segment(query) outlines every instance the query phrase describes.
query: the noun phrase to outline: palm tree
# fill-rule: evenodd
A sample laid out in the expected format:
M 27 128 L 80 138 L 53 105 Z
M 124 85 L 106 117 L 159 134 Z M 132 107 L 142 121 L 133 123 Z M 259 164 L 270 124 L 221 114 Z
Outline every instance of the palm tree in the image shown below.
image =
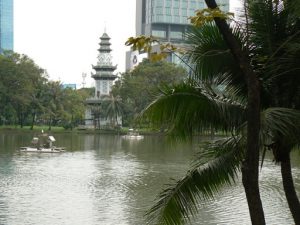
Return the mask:
M 196 66 L 197 76 L 191 81 L 180 86 L 166 88 L 160 97 L 145 110 L 144 115 L 154 123 L 160 124 L 168 122 L 170 132 L 184 137 L 191 134 L 196 130 L 206 129 L 211 126 L 233 133 L 231 138 L 209 148 L 202 154 L 200 159 L 182 180 L 162 193 L 160 201 L 153 207 L 149 214 L 164 224 L 182 224 L 183 218 L 195 213 L 197 200 L 204 199 L 214 194 L 222 184 L 232 184 L 241 165 L 245 143 L 244 129 L 245 125 L 245 100 L 246 86 L 240 71 L 217 29 L 210 24 L 189 35 L 189 40 L 196 45 L 190 53 L 190 59 Z M 293 146 L 299 142 L 292 133 L 299 130 L 299 112 L 292 109 L 299 109 L 299 94 L 287 105 L 286 97 L 300 90 L 296 74 L 300 66 L 291 63 L 296 62 L 299 51 L 299 42 L 296 38 L 299 29 L 293 28 L 286 23 L 296 24 L 295 20 L 291 23 L 291 19 L 283 21 L 281 14 L 287 14 L 288 7 L 283 7 L 279 10 L 273 10 L 272 2 L 259 1 L 255 7 L 249 9 L 253 27 L 249 27 L 250 36 L 246 37 L 236 28 L 233 33 L 241 43 L 251 40 L 251 44 L 243 44 L 244 48 L 248 46 L 253 66 L 260 75 L 262 90 L 262 105 L 264 110 L 261 114 L 262 123 L 261 128 L 261 146 L 266 143 L 274 152 L 275 159 L 281 163 L 283 181 L 288 202 L 296 224 L 300 224 L 297 218 L 298 211 L 297 206 L 299 202 L 292 181 L 289 154 Z M 256 7 L 271 10 L 271 16 L 280 20 L 269 20 L 258 23 L 262 18 L 250 12 L 261 12 Z M 264 40 L 268 44 L 272 43 L 273 47 L 267 52 L 262 52 Z M 281 28 L 277 25 L 291 32 L 274 32 L 275 28 Z M 284 45 L 286 40 L 290 40 L 288 45 L 295 46 L 292 50 Z M 272 29 L 261 28 L 275 21 L 279 24 L 269 25 Z M 221 86 L 225 87 L 225 92 L 218 90 Z M 269 31 L 269 39 L 266 38 L 266 31 Z M 290 77 L 294 77 L 294 82 L 290 82 Z M 281 91 L 281 95 L 274 93 L 279 90 Z M 279 37 L 272 37 L 277 33 Z M 285 61 L 278 66 L 278 62 Z
M 185 217 L 196 214 L 199 201 L 204 200 L 215 195 L 220 190 L 223 185 L 232 185 L 237 177 L 238 171 L 240 171 L 246 143 L 245 130 L 246 123 L 245 108 L 245 102 L 229 94 L 226 96 L 224 92 L 221 94 L 211 88 L 207 88 L 198 86 L 194 83 L 187 83 L 165 89 L 162 96 L 152 103 L 144 112 L 143 116 L 147 117 L 154 125 L 166 124 L 167 120 L 169 127 L 169 133 L 183 138 L 189 137 L 196 131 L 201 131 L 209 129 L 212 125 L 216 129 L 225 131 L 232 134 L 230 137 L 219 140 L 202 149 L 195 160 L 193 167 L 189 170 L 185 177 L 161 193 L 159 201 L 149 212 L 149 217 L 151 224 L 158 219 L 158 224 L 182 224 Z M 263 127 L 261 136 L 268 140 L 270 131 L 282 131 L 283 124 L 287 126 L 285 133 L 289 134 L 296 130 L 299 123 L 296 118 L 300 118 L 300 112 L 296 113 L 288 109 L 280 108 L 270 108 L 262 113 L 262 121 Z
M 275 4 L 270 1 L 257 1 L 248 6 L 247 10 L 248 14 L 246 18 L 250 18 L 251 22 L 244 25 L 248 34 L 239 40 L 245 41 L 244 46 L 248 46 L 248 50 L 252 60 L 252 65 L 260 76 L 262 88 L 262 107 L 285 107 L 295 109 L 300 109 L 299 102 L 299 86 L 300 82 L 298 74 L 300 69 L 296 62 L 299 57 L 300 52 L 299 45 L 300 41 L 299 4 L 288 1 L 277 1 Z M 289 155 L 292 148 L 297 142 L 297 136 L 294 135 L 288 138 L 279 131 L 277 133 L 273 133 L 272 144 L 268 146 L 273 150 L 276 162 L 281 162 L 283 184 L 290 209 L 297 224 L 300 224 L 300 205 L 293 184 L 290 165 Z M 220 79 L 225 79 L 234 85 L 240 85 L 239 91 L 244 92 L 244 89 L 240 81 L 241 77 L 236 66 L 230 64 L 234 59 L 231 57 L 224 59 L 225 54 L 221 54 L 221 58 L 218 62 L 214 61 L 214 71 L 205 71 L 211 78 L 214 72 L 218 77 L 221 72 L 225 75 Z M 197 44 L 202 41 L 198 39 L 194 43 L 201 47 L 206 45 Z M 201 61 L 199 65 L 201 69 L 206 62 Z M 196 50 L 193 59 L 197 61 L 196 57 L 197 51 Z M 228 72 L 228 66 L 232 67 Z M 212 59 L 219 56 L 209 57 Z
M 123 113 L 123 105 L 121 100 L 122 100 L 120 96 L 115 96 L 112 94 L 110 94 L 109 97 L 105 98 L 104 100 L 106 107 L 106 117 L 110 119 L 111 122 L 111 126 L 114 128 L 119 126 L 118 122 Z
M 300 82 L 299 75 L 300 67 L 296 60 L 300 55 L 300 11 L 299 2 L 291 1 L 278 1 L 273 3 L 266 1 L 260 1 L 256 4 L 249 5 L 249 15 L 253 20 L 249 27 L 251 33 L 250 37 L 250 41 L 255 44 L 256 57 L 253 60 L 258 71 L 260 71 L 264 86 L 265 92 L 263 99 L 265 107 L 284 107 L 292 109 L 300 109 Z M 294 218 L 295 224 L 300 224 L 300 204 L 293 183 L 290 159 L 290 153 L 293 147 L 299 143 L 299 133 L 296 128 L 294 134 L 290 135 L 286 135 L 282 131 L 273 132 L 271 143 L 268 147 L 273 151 L 275 161 L 280 163 L 284 190 L 290 210 Z

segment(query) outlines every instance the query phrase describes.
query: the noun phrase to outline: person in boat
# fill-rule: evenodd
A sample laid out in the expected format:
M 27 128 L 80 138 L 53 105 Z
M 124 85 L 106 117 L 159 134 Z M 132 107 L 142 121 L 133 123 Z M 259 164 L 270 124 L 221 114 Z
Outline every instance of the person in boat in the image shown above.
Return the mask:
M 48 141 L 48 134 L 46 133 L 44 133 L 43 129 L 39 135 L 38 134 L 37 141 L 37 149 L 40 150 L 43 148 L 49 148 L 50 146 L 49 142 Z
M 32 142 L 31 140 L 32 147 L 37 147 L 35 148 L 39 149 L 39 138 L 37 137 L 33 137 Z

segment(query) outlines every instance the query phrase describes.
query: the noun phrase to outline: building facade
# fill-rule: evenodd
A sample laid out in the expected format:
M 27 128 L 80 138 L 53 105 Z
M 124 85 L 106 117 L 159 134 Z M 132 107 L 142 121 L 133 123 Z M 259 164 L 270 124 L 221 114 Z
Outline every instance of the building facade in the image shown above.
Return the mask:
M 14 44 L 14 38 L 13 11 L 13 0 L 0 0 L 0 54 L 4 50 L 13 50 Z
M 93 97 L 86 99 L 86 104 L 87 106 L 85 116 L 85 126 L 88 128 L 98 128 L 110 126 L 112 123 L 105 114 L 105 108 L 103 108 L 103 102 L 109 99 L 109 97 L 112 87 L 114 80 L 118 77 L 114 73 L 117 67 L 112 64 L 112 58 L 110 44 L 110 37 L 106 34 L 108 33 L 104 33 L 100 38 L 100 47 L 98 50 L 99 54 L 98 55 L 98 60 L 96 65 L 93 65 L 93 69 L 95 70 L 95 73 L 92 73 L 92 77 L 95 81 L 95 92 Z M 117 125 L 121 125 L 121 119 L 119 116 L 116 121 L 114 121 Z
M 158 38 L 162 41 L 180 45 L 184 42 L 184 38 L 190 24 L 189 17 L 194 16 L 196 10 L 206 8 L 205 0 L 136 0 L 136 36 L 144 35 L 148 36 L 152 35 Z M 229 0 L 216 0 L 222 11 L 229 11 Z M 137 53 L 130 53 L 130 52 L 126 54 L 126 70 L 131 70 L 132 61 L 132 55 Z M 178 63 L 180 60 L 173 55 L 170 55 L 167 60 L 174 63 Z

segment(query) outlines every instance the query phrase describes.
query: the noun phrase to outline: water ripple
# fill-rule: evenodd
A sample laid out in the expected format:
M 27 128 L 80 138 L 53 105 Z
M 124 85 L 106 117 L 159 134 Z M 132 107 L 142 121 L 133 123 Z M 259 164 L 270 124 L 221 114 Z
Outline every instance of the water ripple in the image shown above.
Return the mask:
M 10 152 L 0 153 L 0 224 L 11 225 L 51 225 L 55 224 L 74 225 L 111 225 L 115 224 L 126 225 L 136 225 L 145 224 L 144 217 L 145 212 L 153 205 L 158 194 L 164 188 L 166 183 L 171 183 L 170 178 L 178 179 L 184 175 L 189 165 L 189 161 L 194 152 L 189 147 L 172 151 L 158 139 L 145 138 L 141 143 L 124 143 L 121 138 L 106 136 L 105 138 L 91 135 L 79 137 L 80 146 L 85 146 L 83 149 L 56 155 L 48 154 L 11 154 Z M 210 225 L 251 225 L 242 183 L 239 179 L 235 186 L 225 188 L 214 200 L 201 204 L 198 216 L 192 221 L 193 225 L 205 224 Z M 289 212 L 282 187 L 280 167 L 267 158 L 264 166 L 260 174 L 260 187 L 267 223 L 272 225 L 293 224 L 292 218 Z M 299 194 L 300 188 L 300 170 L 299 166 L 292 169 L 295 179 L 295 185 Z

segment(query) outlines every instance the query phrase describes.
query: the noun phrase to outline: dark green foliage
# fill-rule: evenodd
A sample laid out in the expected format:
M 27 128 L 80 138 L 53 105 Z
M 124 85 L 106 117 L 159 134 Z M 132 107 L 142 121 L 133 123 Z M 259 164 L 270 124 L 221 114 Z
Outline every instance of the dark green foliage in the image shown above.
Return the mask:
M 20 55 L 13 52 L 9 51 L 0 56 L 0 125 L 19 125 L 22 127 L 25 125 L 29 125 L 33 130 L 33 126 L 37 123 L 40 125 L 49 125 L 50 130 L 52 125 L 62 125 L 68 128 L 72 128 L 82 122 L 84 111 L 84 101 L 89 94 L 84 90 L 63 89 L 60 82 L 49 81 L 45 71 L 37 65 L 30 58 L 25 55 Z
M 121 80 L 117 81 L 113 88 L 112 93 L 115 96 L 120 96 L 123 109 L 123 125 L 128 126 L 133 124 L 135 119 L 138 115 L 150 102 L 154 100 L 157 95 L 159 90 L 163 85 L 170 84 L 174 84 L 179 82 L 179 81 L 187 78 L 187 72 L 182 68 L 170 63 L 164 62 L 150 62 L 149 60 L 145 60 L 137 66 L 133 71 L 122 74 Z

